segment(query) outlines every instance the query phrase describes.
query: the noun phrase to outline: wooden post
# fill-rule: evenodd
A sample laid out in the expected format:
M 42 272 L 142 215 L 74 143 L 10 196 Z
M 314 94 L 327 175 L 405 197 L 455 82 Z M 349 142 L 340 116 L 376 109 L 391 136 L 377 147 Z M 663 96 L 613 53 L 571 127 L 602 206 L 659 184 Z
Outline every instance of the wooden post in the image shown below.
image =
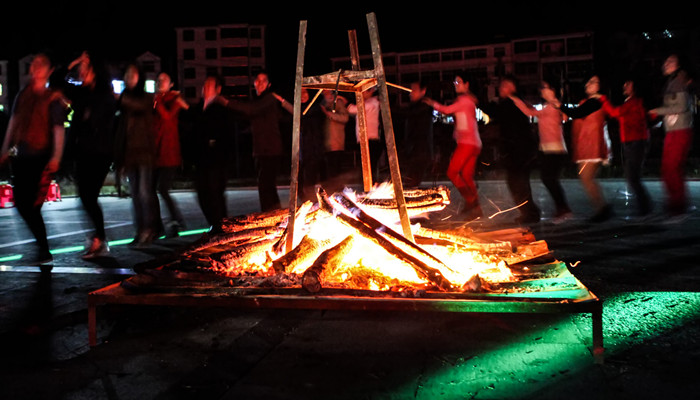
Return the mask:
M 409 241 L 415 241 L 411 229 L 404 196 L 401 176 L 399 166 L 392 121 L 389 105 L 387 85 L 383 64 L 376 20 L 374 13 L 369 13 L 367 18 L 370 34 L 370 38 L 377 82 L 378 93 L 382 115 L 388 163 L 389 163 L 392 182 L 400 219 L 404 235 Z
M 301 98 L 306 38 L 306 31 L 307 21 L 301 21 L 299 30 L 298 49 L 295 83 L 293 123 L 292 154 L 291 175 L 289 193 L 289 212 L 287 230 L 286 251 L 289 252 L 293 249 L 295 218 L 297 206 L 298 189 L 299 162 L 301 123 Z
M 359 131 L 358 134 L 361 153 L 361 160 L 364 192 L 369 192 L 373 186 L 372 169 L 366 127 L 366 119 L 363 92 L 355 92 L 357 111 L 357 117 Z M 353 30 L 348 31 L 352 66 L 353 71 L 360 71 L 360 62 L 359 50 L 357 44 L 356 32 Z

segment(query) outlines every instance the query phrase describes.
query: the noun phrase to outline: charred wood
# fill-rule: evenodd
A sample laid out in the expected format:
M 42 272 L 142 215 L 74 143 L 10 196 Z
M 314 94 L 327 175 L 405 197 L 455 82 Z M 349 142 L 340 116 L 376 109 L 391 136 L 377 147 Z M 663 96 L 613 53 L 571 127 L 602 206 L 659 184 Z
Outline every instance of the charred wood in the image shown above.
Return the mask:
M 312 293 L 316 293 L 320 291 L 322 287 L 323 278 L 326 272 L 334 272 L 329 270 L 341 264 L 344 258 L 348 253 L 352 247 L 354 240 L 354 236 L 350 235 L 336 245 L 322 252 L 316 259 L 312 265 L 304 271 L 302 278 L 302 287 Z

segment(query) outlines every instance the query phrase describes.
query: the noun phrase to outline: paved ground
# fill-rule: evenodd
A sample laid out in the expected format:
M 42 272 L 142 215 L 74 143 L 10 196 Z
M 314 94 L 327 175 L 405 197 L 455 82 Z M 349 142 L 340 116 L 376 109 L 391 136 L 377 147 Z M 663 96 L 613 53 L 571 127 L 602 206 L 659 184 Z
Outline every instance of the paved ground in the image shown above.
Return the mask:
M 43 274 L 23 263 L 33 250 L 31 237 L 13 209 L 0 209 L 0 398 L 53 399 L 477 399 L 624 399 L 697 397 L 700 385 L 695 372 L 700 361 L 700 247 L 699 212 L 682 222 L 670 223 L 660 213 L 643 222 L 630 217 L 634 208 L 622 180 L 604 181 L 605 193 L 613 202 L 618 216 L 600 225 L 585 222 L 590 210 L 577 180 L 564 182 L 577 218 L 557 226 L 547 219 L 532 227 L 536 238 L 546 240 L 558 259 L 567 263 L 575 276 L 604 302 L 605 364 L 595 364 L 591 355 L 591 321 L 588 315 L 423 313 L 368 311 L 303 311 L 207 309 L 143 306 L 105 306 L 98 311 L 99 346 L 88 347 L 86 301 L 87 293 L 129 277 L 132 265 L 171 253 L 195 239 L 197 234 L 159 241 L 149 249 L 133 250 L 123 244 L 133 236 L 129 199 L 103 197 L 113 257 L 100 262 L 87 262 L 79 258 L 88 228 L 79 204 L 73 197 L 45 205 L 44 213 L 56 258 L 52 274 Z M 504 184 L 498 181 L 480 182 L 481 196 L 492 212 L 510 207 Z M 242 189 L 228 192 L 230 215 L 257 211 L 257 193 Z M 176 197 L 192 230 L 205 227 L 193 192 L 178 192 Z M 451 215 L 458 202 L 430 221 L 443 226 L 464 224 Z M 535 182 L 535 192 L 547 218 L 551 204 L 542 186 Z M 486 229 L 506 226 L 513 215 L 505 212 L 487 223 Z M 647 186 L 660 203 L 664 193 L 659 183 L 651 180 Z M 700 200 L 700 181 L 691 183 L 692 198 Z

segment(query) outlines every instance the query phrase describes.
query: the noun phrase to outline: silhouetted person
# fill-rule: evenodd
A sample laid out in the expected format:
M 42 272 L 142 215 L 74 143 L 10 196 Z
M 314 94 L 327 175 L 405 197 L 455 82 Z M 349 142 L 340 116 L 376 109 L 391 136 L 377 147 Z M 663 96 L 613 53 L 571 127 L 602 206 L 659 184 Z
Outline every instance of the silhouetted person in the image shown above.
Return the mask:
M 47 264 L 52 262 L 46 230 L 41 210 L 54 174 L 59 168 L 64 149 L 65 133 L 64 123 L 67 115 L 67 102 L 61 95 L 47 86 L 50 77 L 54 70 L 49 56 L 45 54 L 38 54 L 33 59 L 30 66 L 30 82 L 19 93 L 15 99 L 9 123 L 0 154 L 0 165 L 5 164 L 9 159 L 12 170 L 15 207 L 35 238 L 38 249 L 36 257 L 29 262 L 36 264 Z
M 579 177 L 586 192 L 594 208 L 594 214 L 589 218 L 589 222 L 603 222 L 614 216 L 613 208 L 606 200 L 601 187 L 597 181 L 597 176 L 601 166 L 609 164 L 611 157 L 609 140 L 607 129 L 606 115 L 600 100 L 600 80 L 598 76 L 593 76 L 586 82 L 585 87 L 586 98 L 581 101 L 577 107 L 562 107 L 562 111 L 569 117 L 573 119 L 572 134 L 573 161 L 577 164 Z
M 233 123 L 232 113 L 225 107 L 219 96 L 222 89 L 222 82 L 216 77 L 207 77 L 202 88 L 202 101 L 195 107 L 191 107 L 188 113 L 192 122 L 191 135 L 191 142 L 194 148 L 194 160 L 195 176 L 194 181 L 200 207 L 208 223 L 214 232 L 220 231 L 221 225 L 221 220 L 227 216 L 227 206 L 225 192 L 227 183 L 229 162 L 232 153 Z
M 253 144 L 253 156 L 256 162 L 258 191 L 261 210 L 266 211 L 277 209 L 281 207 L 276 185 L 276 179 L 281 167 L 283 151 L 283 143 L 279 125 L 283 110 L 278 99 L 270 89 L 271 85 L 268 74 L 264 72 L 258 73 L 254 82 L 256 97 L 250 101 L 229 100 L 226 105 L 231 109 L 241 113 L 249 120 Z
M 155 111 L 154 122 L 156 149 L 156 157 L 154 183 L 168 211 L 170 219 L 167 224 L 159 224 L 168 236 L 177 236 L 177 232 L 185 227 L 185 222 L 181 212 L 175 201 L 170 194 L 174 179 L 178 169 L 182 164 L 182 159 L 180 145 L 179 122 L 179 115 L 181 110 L 186 110 L 190 107 L 181 96 L 179 92 L 172 89 L 173 85 L 170 76 L 166 73 L 159 73 L 157 81 L 157 89 L 154 107 Z M 157 217 L 160 217 L 160 207 L 157 201 L 158 209 Z
M 327 183 L 326 188 L 330 194 L 343 189 L 344 183 L 342 180 L 343 167 L 342 163 L 345 154 L 346 126 L 349 120 L 349 114 L 347 110 L 347 99 L 339 95 L 334 95 L 334 91 L 324 89 L 321 110 L 325 116 L 324 127 L 324 145 Z
M 143 77 L 136 65 L 131 64 L 127 67 L 124 78 L 125 88 L 119 97 L 118 106 L 120 113 L 118 120 L 117 137 L 117 167 L 122 169 L 128 175 L 130 192 L 132 199 L 136 236 L 132 244 L 137 247 L 149 246 L 156 237 L 157 231 L 157 196 L 154 189 L 153 180 L 153 171 L 156 160 L 155 135 L 153 122 L 154 108 L 154 102 L 153 95 L 146 92 Z
M 637 204 L 637 213 L 640 217 L 650 213 L 652 209 L 651 199 L 642 181 L 643 166 L 648 148 L 649 137 L 648 120 L 648 114 L 641 98 L 636 94 L 633 80 L 626 80 L 623 85 L 623 92 L 625 99 L 621 105 L 615 106 L 604 96 L 601 97 L 604 111 L 610 116 L 617 119 L 619 123 L 619 131 L 623 154 L 624 171 L 627 183 L 634 194 Z
M 527 116 L 536 118 L 539 138 L 539 153 L 540 175 L 541 181 L 547 189 L 555 204 L 554 223 L 559 223 L 571 217 L 572 213 L 567 201 L 565 193 L 560 181 L 560 172 L 569 159 L 563 132 L 563 122 L 566 116 L 560 111 L 561 104 L 552 87 L 546 82 L 542 82 L 540 89 L 541 98 L 545 101 L 543 107 L 539 110 L 529 105 L 514 95 L 510 97 L 518 108 Z
M 410 85 L 411 90 L 410 95 L 410 103 L 405 111 L 404 144 L 404 152 L 405 158 L 401 165 L 404 186 L 409 187 L 418 187 L 422 181 L 426 172 L 432 167 L 433 129 L 433 109 L 429 105 L 422 101 L 426 94 L 427 86 L 422 82 L 415 82 Z
M 385 143 L 382 141 L 380 123 L 380 106 L 378 98 L 375 94 L 377 88 L 373 88 L 363 92 L 365 116 L 365 124 L 369 150 L 369 154 L 373 184 L 377 182 L 378 176 L 378 168 L 379 160 L 383 153 L 385 148 Z M 356 104 L 348 104 L 347 109 L 350 115 L 355 117 L 356 123 L 355 125 L 356 139 L 358 146 L 360 143 L 360 124 L 358 115 L 359 109 Z
M 528 224 L 540 222 L 540 210 L 533 198 L 530 180 L 530 174 L 537 161 L 537 138 L 531 126 L 529 118 L 521 112 L 510 97 L 516 94 L 516 87 L 515 80 L 510 77 L 506 77 L 501 80 L 498 90 L 498 100 L 489 104 L 481 109 L 490 117 L 491 123 L 498 125 L 500 142 L 499 148 L 506 174 L 506 183 L 512 198 L 514 205 L 518 207 L 520 215 L 515 221 L 520 224 Z
M 86 259 L 107 256 L 109 252 L 106 236 L 103 213 L 98 200 L 102 186 L 113 162 L 114 156 L 114 138 L 116 102 L 109 77 L 103 68 L 85 52 L 69 65 L 69 78 L 76 78 L 77 86 L 69 84 L 65 86 L 65 92 L 71 102 L 73 113 L 70 130 L 74 143 L 75 170 L 78 193 L 82 204 L 94 228 L 94 233 L 87 251 L 82 257 Z
M 677 55 L 670 55 L 663 64 L 663 73 L 667 78 L 664 88 L 662 106 L 649 111 L 653 119 L 659 116 L 663 117 L 663 125 L 665 133 L 661 164 L 661 174 L 667 193 L 666 211 L 671 217 L 683 217 L 688 211 L 689 204 L 685 179 L 685 166 L 693 139 L 693 121 L 694 107 L 693 98 L 688 90 L 690 81 L 688 74 L 681 66 Z

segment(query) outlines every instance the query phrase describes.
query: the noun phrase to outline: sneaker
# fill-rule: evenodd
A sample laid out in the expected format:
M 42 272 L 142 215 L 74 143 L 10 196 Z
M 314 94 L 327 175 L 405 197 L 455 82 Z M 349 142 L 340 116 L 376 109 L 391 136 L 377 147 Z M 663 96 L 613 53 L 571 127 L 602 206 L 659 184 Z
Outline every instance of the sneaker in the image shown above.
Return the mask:
M 81 257 L 84 259 L 92 259 L 96 258 L 109 256 L 110 252 L 107 242 L 98 238 L 93 238 L 90 246 L 86 253 Z

